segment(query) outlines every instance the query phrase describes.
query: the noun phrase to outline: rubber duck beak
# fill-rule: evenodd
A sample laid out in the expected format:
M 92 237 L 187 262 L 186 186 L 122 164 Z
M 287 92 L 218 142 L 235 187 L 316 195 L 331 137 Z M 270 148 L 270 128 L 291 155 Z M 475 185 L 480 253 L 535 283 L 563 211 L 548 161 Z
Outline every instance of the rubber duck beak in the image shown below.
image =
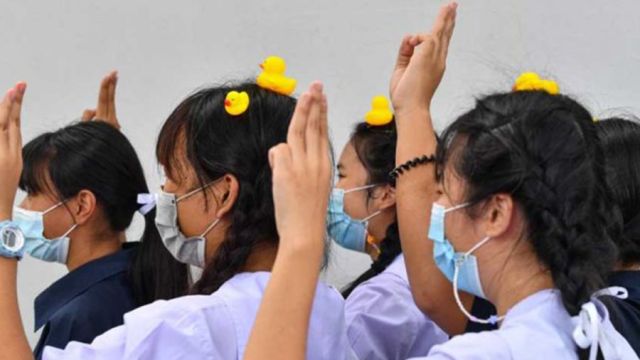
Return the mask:
M 264 66 L 261 62 L 261 64 L 259 64 L 259 67 L 263 70 L 264 70 Z
M 227 101 L 226 99 L 224 103 L 226 107 L 231 106 L 231 101 L 227 99 Z

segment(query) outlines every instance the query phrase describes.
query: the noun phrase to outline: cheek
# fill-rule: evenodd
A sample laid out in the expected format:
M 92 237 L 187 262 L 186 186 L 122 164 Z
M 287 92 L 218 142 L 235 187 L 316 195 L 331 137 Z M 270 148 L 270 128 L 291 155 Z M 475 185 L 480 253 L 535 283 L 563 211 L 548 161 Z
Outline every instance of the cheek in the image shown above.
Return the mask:
M 448 214 L 445 219 L 446 236 L 452 244 L 457 252 L 464 252 L 471 248 L 476 243 L 480 240 L 479 235 L 475 233 L 475 228 L 473 220 L 461 212 L 457 214 Z
M 345 194 L 344 201 L 344 208 L 345 212 L 353 219 L 361 219 L 365 218 L 368 214 L 366 206 L 366 190 L 361 192 L 357 192 Z
M 67 231 L 73 226 L 73 221 L 69 214 L 66 214 L 66 210 L 60 208 L 48 214 L 44 215 L 43 219 L 44 229 L 44 234 L 45 238 L 50 239 L 54 239 L 62 235 Z
M 207 207 L 205 207 L 204 196 L 198 196 L 198 198 L 190 199 L 184 203 L 179 203 L 177 208 L 178 216 L 178 226 L 183 234 L 188 237 L 197 236 L 201 235 L 216 218 L 216 211 L 217 207 L 214 201 L 210 200 Z

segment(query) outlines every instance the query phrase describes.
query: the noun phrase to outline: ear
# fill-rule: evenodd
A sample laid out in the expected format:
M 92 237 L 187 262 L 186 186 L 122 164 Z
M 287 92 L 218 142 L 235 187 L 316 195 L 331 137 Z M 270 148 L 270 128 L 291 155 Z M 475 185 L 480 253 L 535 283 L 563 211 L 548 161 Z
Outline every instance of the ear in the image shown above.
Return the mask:
M 82 225 L 88 222 L 91 218 L 96 210 L 97 205 L 97 201 L 95 195 L 91 191 L 87 190 L 82 190 L 74 197 L 74 201 L 66 206 L 71 212 L 73 217 L 76 224 Z
M 504 235 L 510 228 L 515 217 L 514 210 L 515 212 L 515 205 L 512 196 L 508 194 L 495 194 L 488 202 L 485 206 L 486 213 L 485 218 L 485 228 L 486 236 L 494 238 Z
M 372 198 L 376 208 L 380 210 L 384 210 L 396 206 L 396 190 L 392 185 L 386 184 L 387 185 L 380 186 L 374 189 L 374 194 L 373 192 Z
M 236 201 L 239 194 L 239 183 L 237 179 L 234 175 L 230 174 L 225 174 L 222 180 L 215 187 L 216 196 L 218 200 L 218 208 L 216 212 L 216 217 L 220 219 L 224 217 L 228 213 L 231 211 Z

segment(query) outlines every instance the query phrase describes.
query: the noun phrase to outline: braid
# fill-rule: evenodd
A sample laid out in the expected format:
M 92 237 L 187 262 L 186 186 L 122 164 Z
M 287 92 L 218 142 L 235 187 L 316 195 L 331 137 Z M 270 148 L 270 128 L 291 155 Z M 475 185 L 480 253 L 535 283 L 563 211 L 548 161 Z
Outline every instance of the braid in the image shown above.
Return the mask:
M 273 201 L 271 196 L 266 196 L 260 192 L 270 188 L 270 171 L 263 169 L 257 179 L 253 181 L 241 181 L 239 194 L 232 212 L 231 226 L 228 228 L 226 237 L 217 250 L 209 265 L 204 271 L 201 279 L 195 283 L 191 292 L 197 294 L 210 294 L 218 290 L 220 286 L 235 275 L 241 272 L 256 245 L 265 242 L 272 242 L 276 245 L 278 238 L 274 220 L 268 215 L 273 213 Z M 264 201 L 256 201 L 260 198 Z
M 342 291 L 343 298 L 347 298 L 357 286 L 383 272 L 402 252 L 401 244 L 399 236 L 399 231 L 397 221 L 388 227 L 385 238 L 382 240 L 380 248 L 381 252 L 377 259 L 372 264 L 369 269 L 362 274 Z

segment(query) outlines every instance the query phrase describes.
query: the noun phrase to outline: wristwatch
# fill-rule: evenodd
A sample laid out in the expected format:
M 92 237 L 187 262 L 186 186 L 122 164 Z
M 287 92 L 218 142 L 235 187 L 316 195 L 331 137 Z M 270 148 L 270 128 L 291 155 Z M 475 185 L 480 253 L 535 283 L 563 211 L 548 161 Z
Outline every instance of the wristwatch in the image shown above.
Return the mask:
M 25 240 L 23 233 L 17 226 L 10 221 L 0 221 L 0 256 L 7 258 L 15 258 L 20 260 L 24 254 Z

